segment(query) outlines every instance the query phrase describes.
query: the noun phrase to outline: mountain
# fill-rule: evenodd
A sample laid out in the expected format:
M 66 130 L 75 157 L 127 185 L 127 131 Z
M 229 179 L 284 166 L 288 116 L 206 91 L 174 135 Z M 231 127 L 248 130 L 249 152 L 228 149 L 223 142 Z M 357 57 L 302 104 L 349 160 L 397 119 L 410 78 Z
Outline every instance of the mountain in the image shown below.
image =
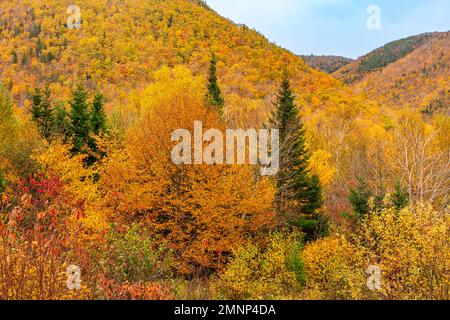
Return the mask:
M 85 81 L 89 89 L 103 91 L 111 108 L 127 102 L 131 92 L 144 88 L 154 81 L 154 75 L 161 67 L 183 65 L 189 68 L 194 76 L 206 76 L 211 53 L 217 54 L 219 76 L 230 110 L 242 111 L 243 106 L 253 105 L 258 110 L 267 109 L 271 102 L 281 74 L 286 69 L 291 75 L 295 90 L 303 95 L 318 95 L 320 90 L 333 91 L 339 96 L 347 96 L 346 90 L 333 78 L 306 65 L 302 59 L 272 43 L 259 33 L 243 25 L 236 24 L 214 12 L 203 1 L 183 0 L 164 1 L 160 0 L 144 1 L 122 0 L 81 0 L 76 3 L 80 7 L 82 22 L 80 30 L 70 30 L 65 26 L 69 15 L 65 12 L 72 1 L 49 0 L 44 2 L 34 0 L 14 0 L 0 3 L 1 12 L 0 29 L 2 36 L 0 47 L 0 77 L 10 85 L 12 95 L 18 106 L 26 108 L 29 104 L 30 93 L 34 87 L 49 85 L 55 97 L 63 101 L 67 99 L 75 83 L 81 80 Z
M 314 68 L 330 74 L 345 66 L 354 61 L 353 59 L 339 56 L 329 56 L 325 55 L 321 56 L 311 55 L 304 55 L 300 57 L 309 65 Z
M 352 86 L 357 92 L 367 94 L 371 98 L 393 107 L 409 107 L 418 108 L 428 113 L 432 110 L 436 111 L 440 109 L 444 110 L 448 107 L 444 101 L 448 101 L 450 73 L 450 32 L 441 33 L 435 32 L 411 37 L 390 43 L 341 68 L 333 74 L 337 78 Z
M 343 80 L 347 83 L 351 83 L 359 81 L 364 75 L 381 69 L 399 60 L 409 54 L 422 45 L 426 43 L 438 35 L 440 33 L 426 33 L 419 35 L 410 37 L 392 42 L 385 45 L 361 57 L 353 62 L 338 70 L 336 70 L 335 76 Z

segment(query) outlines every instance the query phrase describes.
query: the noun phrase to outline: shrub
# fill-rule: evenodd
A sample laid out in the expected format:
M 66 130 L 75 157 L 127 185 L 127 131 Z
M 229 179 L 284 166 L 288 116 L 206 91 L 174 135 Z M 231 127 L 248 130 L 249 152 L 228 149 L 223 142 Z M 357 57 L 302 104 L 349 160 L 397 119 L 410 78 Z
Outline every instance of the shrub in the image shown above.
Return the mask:
M 320 292 L 319 298 L 332 299 L 358 299 L 362 298 L 362 291 L 365 280 L 365 270 L 362 256 L 358 249 L 350 243 L 344 238 L 334 236 L 307 244 L 303 252 L 303 257 L 308 279 L 307 284 L 309 290 Z
M 386 209 L 377 214 L 371 214 L 363 223 L 361 229 L 356 238 L 356 244 L 366 253 L 368 261 L 375 261 L 382 270 L 382 286 L 379 297 L 390 299 L 449 299 L 450 281 L 450 216 L 444 212 L 436 212 L 429 204 L 415 204 L 398 212 L 396 208 Z
M 234 252 L 234 257 L 226 269 L 219 277 L 218 281 L 213 285 L 213 289 L 216 293 L 217 297 L 221 299 L 280 299 L 290 297 L 300 289 L 299 283 L 304 283 L 304 275 L 302 262 L 299 253 L 300 246 L 297 241 L 285 237 L 280 234 L 275 234 L 270 237 L 267 245 L 263 249 L 252 243 L 240 247 Z
M 115 226 L 112 227 L 107 239 L 106 249 L 104 248 L 100 259 L 101 269 L 107 279 L 115 281 L 119 283 L 127 283 L 152 282 L 165 279 L 171 277 L 172 254 L 166 245 L 156 245 L 146 229 L 140 227 L 136 223 L 127 229 L 121 230 Z
M 342 299 L 434 299 L 445 300 L 449 299 L 450 277 L 450 266 L 449 233 L 450 219 L 448 215 L 436 212 L 429 204 L 417 204 L 399 211 L 395 208 L 388 208 L 370 213 L 362 222 L 355 235 L 348 239 L 341 237 L 334 236 L 308 244 L 303 252 L 303 256 L 308 278 L 307 284 L 310 292 L 319 298 Z M 381 289 L 377 291 L 369 291 L 367 287 L 368 277 L 365 273 L 369 265 L 377 265 L 381 270 Z

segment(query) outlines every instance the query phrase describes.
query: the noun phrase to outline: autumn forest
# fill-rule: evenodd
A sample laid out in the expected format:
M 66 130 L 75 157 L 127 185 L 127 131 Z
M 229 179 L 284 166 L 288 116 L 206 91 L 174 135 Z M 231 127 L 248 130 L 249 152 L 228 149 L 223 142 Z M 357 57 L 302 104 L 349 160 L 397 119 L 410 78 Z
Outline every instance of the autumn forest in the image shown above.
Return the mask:
M 448 300 L 450 296 L 450 218 L 449 214 L 450 162 L 450 32 L 432 32 L 392 42 L 356 60 L 330 56 L 299 56 L 274 44 L 255 29 L 229 21 L 200 0 L 9 0 L 0 2 L 0 300 L 318 300 Z M 201 121 L 204 129 L 279 130 L 279 152 L 275 152 L 280 166 L 274 175 L 263 175 L 259 163 L 174 163 L 171 153 L 175 145 L 172 132 L 179 129 L 195 130 L 194 123 Z M 81 20 L 72 6 L 74 1 L 81 11 Z M 200 140 L 200 146 L 208 147 L 208 140 Z M 251 158 L 249 147 L 243 153 Z M 72 26 L 68 16 L 75 15 Z

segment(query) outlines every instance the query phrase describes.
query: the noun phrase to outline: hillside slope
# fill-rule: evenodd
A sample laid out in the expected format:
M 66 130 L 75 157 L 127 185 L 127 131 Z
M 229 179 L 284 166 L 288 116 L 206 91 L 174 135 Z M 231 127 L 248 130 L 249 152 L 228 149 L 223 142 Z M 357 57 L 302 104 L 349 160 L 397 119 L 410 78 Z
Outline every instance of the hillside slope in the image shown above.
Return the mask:
M 414 107 L 429 112 L 448 109 L 444 102 L 448 100 L 450 77 L 450 32 L 444 33 L 430 33 L 397 41 L 380 48 L 335 72 L 334 76 L 353 86 L 357 92 L 365 92 L 372 98 L 393 107 Z
M 317 101 L 317 107 L 322 107 L 326 101 L 319 97 L 323 92 L 347 99 L 347 90 L 332 77 L 310 68 L 300 58 L 270 42 L 259 33 L 244 26 L 237 25 L 215 13 L 201 2 L 189 0 L 154 1 L 108 0 L 81 0 L 76 3 L 81 9 L 82 24 L 80 30 L 70 30 L 65 26 L 68 16 L 65 9 L 73 2 L 68 0 L 60 1 L 13 0 L 0 3 L 1 20 L 0 29 L 2 36 L 0 42 L 0 77 L 10 85 L 12 96 L 20 107 L 26 107 L 29 103 L 30 93 L 35 86 L 49 85 L 55 97 L 65 101 L 76 81 L 85 80 L 90 90 L 102 90 L 106 96 L 109 106 L 126 103 L 131 90 L 143 88 L 154 80 L 154 73 L 163 66 L 185 65 L 196 75 L 206 74 L 211 52 L 215 52 L 218 57 L 219 76 L 230 110 L 241 112 L 242 107 L 252 105 L 254 109 L 266 109 L 271 103 L 280 74 L 287 69 L 291 75 L 297 92 L 306 99 Z
M 303 55 L 302 58 L 307 64 L 314 68 L 322 71 L 328 73 L 333 73 L 338 70 L 345 66 L 354 61 L 354 60 L 349 58 L 338 56 L 325 56 L 307 55 Z

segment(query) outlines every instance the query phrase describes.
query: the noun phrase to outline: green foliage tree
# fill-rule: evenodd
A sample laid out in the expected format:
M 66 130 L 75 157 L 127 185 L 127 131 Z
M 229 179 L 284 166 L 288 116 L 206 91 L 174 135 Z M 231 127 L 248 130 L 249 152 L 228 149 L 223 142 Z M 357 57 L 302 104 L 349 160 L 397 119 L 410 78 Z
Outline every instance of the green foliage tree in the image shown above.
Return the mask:
M 70 102 L 71 109 L 70 114 L 70 133 L 72 140 L 73 147 L 72 148 L 72 153 L 77 154 L 82 152 L 86 152 L 85 148 L 89 145 L 90 135 L 91 130 L 89 108 L 88 101 L 87 103 L 88 94 L 84 87 L 81 83 L 78 83 L 72 94 L 72 99 Z
M 306 146 L 306 131 L 302 122 L 299 116 L 298 110 L 295 104 L 295 97 L 291 89 L 288 77 L 286 73 L 283 78 L 279 92 L 277 96 L 276 110 L 272 118 L 272 127 L 280 129 L 280 168 L 276 178 L 276 185 L 277 189 L 275 199 L 275 205 L 281 222 L 288 222 L 295 225 L 306 219 L 314 220 L 318 219 L 317 211 L 322 205 L 322 189 L 318 177 L 310 175 L 309 164 L 310 154 Z
M 392 205 L 395 209 L 395 210 L 399 211 L 405 208 L 408 204 L 409 200 L 408 193 L 404 190 L 399 182 L 395 185 L 395 189 L 390 198 Z
M 70 123 L 69 114 L 64 106 L 65 105 L 61 103 L 56 105 L 55 112 L 55 124 L 54 126 L 55 134 L 59 136 L 64 138 L 65 142 L 66 141 L 69 134 Z
M 11 63 L 13 64 L 17 64 L 18 62 L 18 57 L 16 52 L 14 51 L 12 54 Z
M 217 59 L 215 55 L 216 54 L 212 54 L 209 70 L 209 75 L 208 80 L 206 97 L 208 105 L 218 112 L 220 116 L 224 116 L 224 107 L 225 103 L 223 98 L 221 92 L 220 88 L 218 84 L 217 73 Z
M 105 132 L 106 128 L 106 116 L 104 110 L 104 98 L 102 94 L 98 93 L 94 95 L 94 97 L 91 108 L 91 112 L 90 119 L 92 132 L 97 135 L 103 132 Z
M 54 128 L 54 111 L 51 100 L 51 95 L 50 88 L 46 87 L 43 93 L 38 89 L 36 89 L 33 95 L 31 112 L 32 118 L 36 123 L 38 127 L 40 133 L 45 139 L 49 140 L 53 134 Z
M 0 160 L 4 156 L 8 156 L 10 153 L 12 147 L 11 140 L 14 139 L 15 130 L 15 121 L 13 115 L 13 105 L 10 98 L 9 92 L 5 85 L 0 83 Z
M 360 217 L 362 217 L 369 213 L 370 209 L 369 202 L 370 197 L 372 196 L 372 192 L 369 187 L 364 177 L 358 177 L 358 186 L 354 189 L 352 188 L 350 189 L 349 200 L 353 208 L 355 213 Z

